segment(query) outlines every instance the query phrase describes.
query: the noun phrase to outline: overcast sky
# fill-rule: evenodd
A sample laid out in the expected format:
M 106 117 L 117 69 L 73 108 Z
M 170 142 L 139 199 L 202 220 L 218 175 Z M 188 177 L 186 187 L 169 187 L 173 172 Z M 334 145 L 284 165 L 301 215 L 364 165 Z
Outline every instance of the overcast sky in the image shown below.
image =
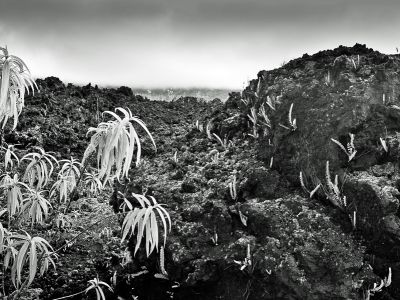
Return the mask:
M 7 45 L 10 52 L 25 60 L 35 77 L 56 76 L 67 82 L 106 85 L 127 85 L 133 87 L 223 87 L 240 90 L 247 80 L 255 77 L 259 70 L 276 68 L 283 62 L 300 56 L 305 53 L 311 54 L 321 50 L 334 48 L 341 44 L 351 46 L 358 42 L 385 53 L 394 53 L 400 45 L 400 0 L 394 0 L 92 0 L 0 0 L 0 46 Z

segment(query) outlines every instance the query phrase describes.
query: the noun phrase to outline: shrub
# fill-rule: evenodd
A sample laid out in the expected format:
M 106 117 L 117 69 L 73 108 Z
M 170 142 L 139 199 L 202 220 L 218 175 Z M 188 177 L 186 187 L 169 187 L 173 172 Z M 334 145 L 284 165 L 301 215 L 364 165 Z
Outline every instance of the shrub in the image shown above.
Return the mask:
M 26 168 L 23 178 L 24 181 L 28 181 L 31 188 L 35 186 L 38 190 L 47 184 L 51 176 L 54 169 L 53 164 L 51 160 L 53 160 L 58 166 L 58 162 L 56 158 L 50 154 L 45 152 L 43 148 L 37 147 L 36 148 L 40 153 L 35 152 L 29 153 L 24 156 L 21 161 L 27 160 L 30 162 Z
M 50 202 L 43 196 L 45 191 L 37 191 L 32 189 L 28 189 L 26 200 L 25 198 L 21 211 L 26 214 L 23 217 L 32 219 L 31 220 L 32 227 L 36 223 L 43 224 L 43 219 L 48 217 L 49 211 L 51 207 Z
M 13 129 L 15 129 L 17 125 L 18 119 L 24 105 L 25 90 L 27 90 L 29 94 L 29 86 L 34 94 L 36 84 L 30 74 L 29 70 L 24 62 L 18 57 L 8 54 L 7 48 L 0 47 L 0 65 L 1 80 L 0 85 L 0 123 L 3 123 L 3 128 L 4 128 L 9 118 L 14 118 Z
M 116 168 L 115 177 L 119 179 L 121 176 L 127 178 L 136 144 L 136 165 L 138 165 L 141 157 L 141 145 L 139 137 L 131 122 L 134 121 L 143 128 L 150 138 L 155 148 L 156 146 L 152 136 L 143 122 L 139 119 L 133 116 L 129 109 L 117 108 L 115 112 L 122 112 L 125 118 L 120 118 L 116 113 L 109 111 L 103 113 L 113 116 L 116 119 L 101 123 L 95 128 L 93 127 L 89 128 L 88 133 L 94 132 L 91 141 L 84 154 L 82 165 L 85 161 L 97 148 L 97 161 L 99 169 L 99 178 L 105 182 L 111 178 L 110 174 L 113 166 Z
M 98 177 L 98 174 L 90 173 L 86 172 L 84 182 L 86 187 L 92 195 L 98 195 L 98 194 L 103 188 L 103 186 L 101 182 Z
M 22 283 L 22 272 L 24 265 L 28 263 L 29 267 L 29 272 L 26 285 L 29 286 L 33 281 L 37 271 L 38 263 L 40 264 L 40 273 L 43 274 L 48 268 L 50 262 L 55 268 L 54 262 L 51 256 L 53 249 L 46 240 L 40 237 L 32 237 L 27 233 L 25 231 L 25 235 L 17 234 L 11 236 L 10 238 L 11 242 L 9 247 L 14 250 L 15 254 L 13 260 L 14 260 L 11 273 L 12 282 L 18 288 Z
M 7 202 L 7 211 L 10 217 L 14 216 L 20 209 L 21 205 L 23 201 L 23 195 L 22 188 L 28 189 L 28 186 L 24 183 L 19 181 L 17 173 L 12 178 L 9 174 L 5 174 L 0 182 L 0 188 L 3 189 L 3 194 Z
M 151 254 L 154 249 L 158 249 L 159 232 L 157 220 L 155 211 L 157 212 L 163 225 L 164 237 L 164 247 L 166 242 L 167 232 L 171 230 L 171 220 L 167 211 L 163 208 L 162 204 L 158 204 L 154 197 L 150 196 L 151 201 L 142 195 L 132 193 L 132 195 L 140 204 L 141 208 L 135 207 L 134 209 L 132 205 L 125 197 L 124 200 L 123 207 L 130 209 L 123 222 L 122 228 L 123 234 L 121 243 L 126 238 L 130 232 L 130 237 L 136 232 L 136 242 L 134 254 L 138 251 L 142 238 L 145 237 L 145 244 L 147 257 Z

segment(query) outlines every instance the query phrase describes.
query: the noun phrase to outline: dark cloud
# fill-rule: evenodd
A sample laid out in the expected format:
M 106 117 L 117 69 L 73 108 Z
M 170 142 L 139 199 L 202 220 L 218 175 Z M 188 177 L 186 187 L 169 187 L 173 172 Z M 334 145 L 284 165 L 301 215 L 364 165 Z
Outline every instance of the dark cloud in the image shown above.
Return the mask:
M 68 22 L 85 21 L 90 22 L 94 21 L 98 22 L 105 21 L 103 22 L 122 20 L 129 18 L 138 18 L 157 17 L 164 13 L 167 6 L 164 1 L 130 1 L 114 0 L 110 1 L 94 0 L 79 1 L 75 0 L 34 0 L 30 1 L 10 0 L 2 0 L 1 5 L 0 16 L 8 21 L 14 21 L 18 20 L 23 22 L 28 21 L 47 22 L 51 21 L 62 22 Z
M 186 86 L 225 86 L 238 88 L 247 77 L 253 77 L 258 70 L 276 67 L 284 60 L 294 58 L 306 52 L 312 53 L 321 49 L 336 47 L 340 44 L 350 45 L 360 42 L 381 51 L 392 51 L 396 46 L 397 29 L 400 24 L 400 1 L 395 0 L 222 0 L 133 0 L 0 0 L 0 44 L 6 44 L 29 63 L 33 72 L 39 76 L 57 75 L 66 80 L 82 82 L 97 82 L 105 84 L 123 84 L 149 86 L 165 85 Z

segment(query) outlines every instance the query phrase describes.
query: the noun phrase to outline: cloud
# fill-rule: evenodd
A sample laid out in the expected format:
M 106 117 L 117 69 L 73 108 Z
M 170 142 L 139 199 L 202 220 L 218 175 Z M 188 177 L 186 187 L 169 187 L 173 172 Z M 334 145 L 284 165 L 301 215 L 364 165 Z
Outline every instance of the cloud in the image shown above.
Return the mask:
M 160 86 L 220 86 L 239 89 L 246 77 L 254 77 L 258 70 L 277 67 L 282 61 L 342 44 L 349 45 L 360 42 L 381 51 L 393 51 L 397 45 L 393 37 L 397 36 L 397 29 L 400 22 L 400 1 L 390 0 L 273 0 L 130 0 L 0 0 L 0 43 L 8 44 L 10 51 L 27 61 L 34 74 L 41 77 L 52 75 L 58 76 L 64 80 L 83 83 L 120 84 L 151 87 Z

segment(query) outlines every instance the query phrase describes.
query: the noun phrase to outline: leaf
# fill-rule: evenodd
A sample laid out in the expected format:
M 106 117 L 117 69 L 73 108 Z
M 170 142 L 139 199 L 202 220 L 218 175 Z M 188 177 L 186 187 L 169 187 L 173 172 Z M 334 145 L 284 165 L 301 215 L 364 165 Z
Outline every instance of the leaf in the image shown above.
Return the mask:
M 310 193 L 310 198 L 312 198 L 315 193 L 316 193 L 319 188 L 320 188 L 321 184 L 318 184 Z
M 343 144 L 342 144 L 338 141 L 332 138 L 331 137 L 331 141 L 332 141 L 340 147 L 346 154 L 347 156 L 347 150 L 344 146 Z
M 36 273 L 37 267 L 37 263 L 38 263 L 37 259 L 37 255 L 35 242 L 33 239 L 31 243 L 30 256 L 29 274 L 29 278 L 28 285 L 30 285 L 34 279 Z
M 25 260 L 27 253 L 28 248 L 30 243 L 29 242 L 25 242 L 22 246 L 18 253 L 15 263 L 16 276 L 16 283 L 17 287 L 22 281 L 21 280 L 21 275 L 23 266 L 25 262 Z
M 293 125 L 292 117 L 293 103 L 292 103 L 289 109 L 288 118 L 289 124 L 292 125 Z
M 386 141 L 380 137 L 380 141 L 385 152 L 388 152 L 388 149 Z
M 239 210 L 239 214 L 240 218 L 241 221 L 244 226 L 247 226 L 247 221 L 248 217 L 246 216 Z
M 355 151 L 351 153 L 348 157 L 348 161 L 351 161 L 355 156 L 357 152 L 356 149 Z
M 302 173 L 302 171 L 300 171 L 299 176 L 301 186 L 305 192 L 309 193 L 309 191 L 306 187 L 304 181 Z

